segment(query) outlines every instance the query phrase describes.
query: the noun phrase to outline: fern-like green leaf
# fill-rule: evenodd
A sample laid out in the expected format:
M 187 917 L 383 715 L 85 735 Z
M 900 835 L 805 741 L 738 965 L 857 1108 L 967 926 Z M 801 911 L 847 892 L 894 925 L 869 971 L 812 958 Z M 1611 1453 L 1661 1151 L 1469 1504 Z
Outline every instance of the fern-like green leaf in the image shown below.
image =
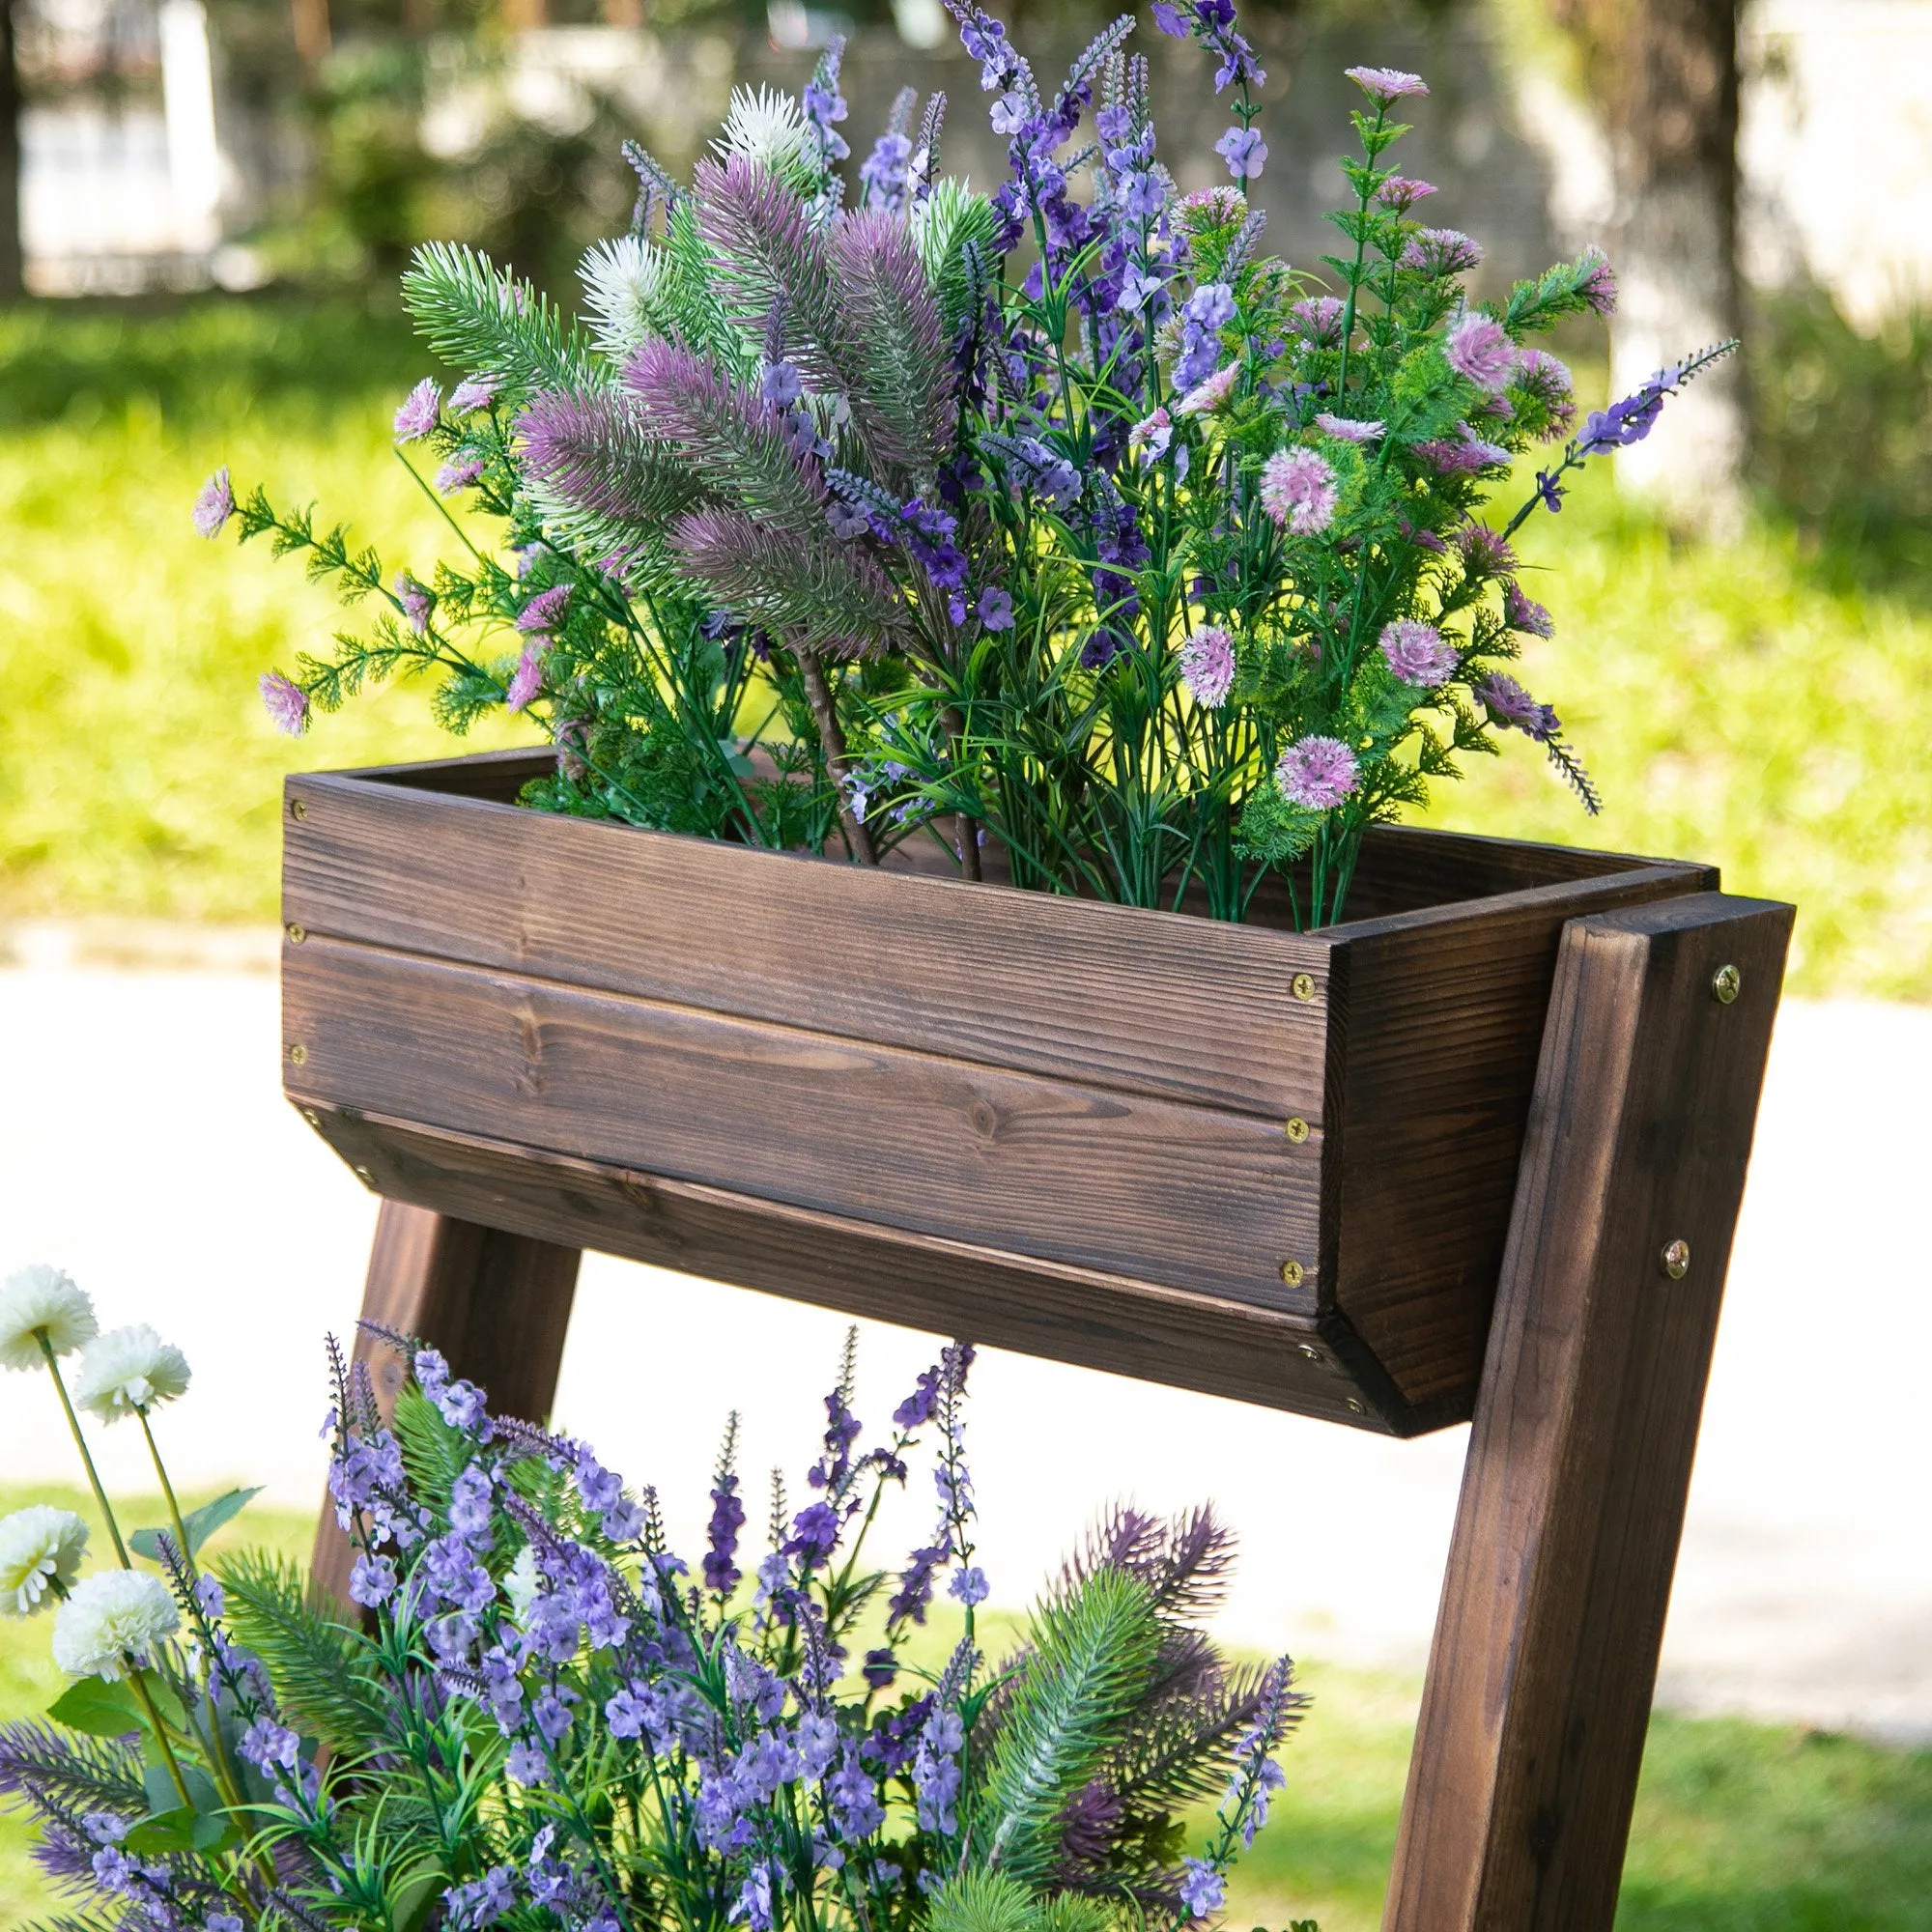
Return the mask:
M 1072 1595 L 1043 1606 L 1032 1623 L 1027 1662 L 1000 1714 L 976 1836 L 988 1867 L 1037 1884 L 1051 1873 L 1059 1850 L 1058 1813 L 1095 1770 L 1122 1719 L 1137 1701 L 1158 1656 L 1162 1634 L 1150 1592 L 1143 1583 L 1116 1570 L 1094 1574 Z
M 989 250 L 997 217 L 990 202 L 957 177 L 948 176 L 936 183 L 926 200 L 915 206 L 912 218 L 913 236 L 926 278 L 938 302 L 944 329 L 949 341 L 978 305 L 980 276 L 967 252 L 969 245 L 983 257 Z
M 1040 1907 L 1029 1888 L 1005 1872 L 968 1870 L 954 1875 L 933 1898 L 930 1910 L 930 1932 L 1040 1932 Z
M 405 303 L 425 339 L 440 357 L 462 368 L 498 376 L 510 397 L 540 388 L 590 388 L 610 381 L 608 367 L 580 329 L 532 285 L 497 267 L 488 255 L 460 244 L 438 242 L 419 246 L 403 277 Z

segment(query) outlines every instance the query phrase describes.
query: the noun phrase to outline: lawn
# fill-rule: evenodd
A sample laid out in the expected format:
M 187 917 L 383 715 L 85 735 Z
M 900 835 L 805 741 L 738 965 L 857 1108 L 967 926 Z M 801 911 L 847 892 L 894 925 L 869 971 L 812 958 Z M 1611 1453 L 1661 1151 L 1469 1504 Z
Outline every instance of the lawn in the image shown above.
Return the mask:
M 1736 1722 L 1659 1718 L 1653 1720 L 1618 1921 L 1619 1932 L 1924 1932 L 1932 1918 L 1932 1753 L 1895 1753 L 1846 1738 Z M 1324 1932 L 1375 1932 L 1390 1860 L 1419 1690 L 1414 1681 L 1315 1665 L 1304 1673 L 1316 1706 L 1285 1756 L 1291 1778 L 1264 1833 L 1236 1875 L 1226 1923 L 1237 1932 L 1316 1915 Z M 46 1654 L 47 1621 L 0 1623 L 0 1720 L 36 1714 L 52 1702 L 62 1684 Z M 23 1821 L 0 1812 L 0 1925 L 56 1909 L 30 1863 Z M 211 1547 L 213 1551 L 253 1542 L 297 1556 L 306 1551 L 312 1522 L 294 1513 L 250 1510 Z M 0 1491 L 0 1513 L 42 1498 L 96 1515 L 85 1496 Z M 128 1525 L 164 1520 L 159 1501 L 144 1498 L 116 1511 Z
M 410 689 L 359 703 L 298 743 L 276 737 L 254 699 L 257 675 L 344 621 L 331 597 L 261 549 L 201 543 L 186 522 L 193 492 L 218 462 L 284 500 L 312 501 L 419 572 L 456 539 L 392 452 L 386 423 L 401 390 L 428 366 L 399 319 L 346 305 L 299 311 L 276 300 L 218 298 L 142 316 L 28 305 L 0 327 L 0 916 L 137 913 L 221 920 L 270 919 L 275 908 L 278 779 L 287 769 L 429 753 L 444 743 Z M 1473 829 L 1717 860 L 1730 887 L 1799 901 L 1793 987 L 1811 994 L 1929 999 L 1932 995 L 1932 616 L 1907 594 L 1871 591 L 1820 565 L 1794 528 L 1763 517 L 1730 549 L 1679 543 L 1598 477 L 1524 532 L 1531 589 L 1556 611 L 1559 637 L 1531 654 L 1526 678 L 1559 712 L 1608 801 L 1603 820 L 1591 824 L 1534 751 L 1520 741 L 1436 802 L 1436 821 Z

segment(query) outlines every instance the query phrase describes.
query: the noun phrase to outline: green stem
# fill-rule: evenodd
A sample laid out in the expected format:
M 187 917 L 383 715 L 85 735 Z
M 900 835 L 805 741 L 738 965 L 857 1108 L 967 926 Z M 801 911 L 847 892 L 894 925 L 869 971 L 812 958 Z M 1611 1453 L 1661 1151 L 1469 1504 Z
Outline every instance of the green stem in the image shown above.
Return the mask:
M 131 1569 L 131 1561 L 79 1425 L 76 1413 L 70 1399 L 46 1329 L 34 1331 L 58 1393 L 73 1438 L 122 1567 Z
M 193 1810 L 193 1803 L 159 1712 L 145 1682 L 141 1669 L 133 1666 L 130 1659 L 128 1680 L 149 1719 L 154 1738 L 162 1755 L 183 1807 Z
M 153 1436 L 146 1407 L 137 1406 L 135 1409 L 165 1498 L 181 1557 L 191 1578 L 197 1574 L 190 1541 L 182 1517 L 177 1498 Z

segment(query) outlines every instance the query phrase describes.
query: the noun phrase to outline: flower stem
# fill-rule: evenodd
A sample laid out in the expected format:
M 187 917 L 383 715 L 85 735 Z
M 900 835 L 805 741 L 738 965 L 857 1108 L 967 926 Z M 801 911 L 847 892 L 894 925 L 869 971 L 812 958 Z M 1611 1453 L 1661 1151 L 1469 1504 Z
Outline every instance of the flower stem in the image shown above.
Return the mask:
M 73 1406 L 66 1389 L 47 1332 L 44 1328 L 35 1331 L 55 1386 L 96 1498 L 100 1508 L 122 1567 L 130 1570 L 132 1565 L 112 1510 L 86 1443 Z
M 146 1407 L 137 1406 L 135 1409 L 166 1501 L 182 1559 L 191 1577 L 197 1574 L 192 1548 L 173 1489 L 153 1435 Z
M 141 1669 L 134 1666 L 130 1658 L 128 1679 L 149 1719 L 155 1740 L 164 1759 L 172 1781 L 184 1807 L 193 1810 L 193 1803 L 159 1712 L 146 1684 Z

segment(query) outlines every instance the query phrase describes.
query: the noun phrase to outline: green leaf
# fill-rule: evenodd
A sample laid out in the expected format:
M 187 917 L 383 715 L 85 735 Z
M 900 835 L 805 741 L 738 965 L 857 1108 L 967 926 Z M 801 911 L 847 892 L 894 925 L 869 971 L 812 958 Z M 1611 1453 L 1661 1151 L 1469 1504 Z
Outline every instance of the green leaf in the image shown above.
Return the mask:
M 187 1515 L 182 1521 L 189 1544 L 187 1554 L 192 1558 L 213 1535 L 238 1515 L 262 1490 L 258 1488 L 233 1490 Z M 145 1528 L 134 1531 L 128 1540 L 132 1549 L 156 1562 L 161 1561 L 160 1537 L 164 1534 L 172 1535 L 172 1524 L 156 1528 Z
M 435 1905 L 441 1897 L 447 1882 L 444 1873 L 433 1867 L 418 1872 L 396 1888 L 389 1896 L 390 1920 L 394 1932 L 417 1932 Z
M 75 1681 L 47 1711 L 47 1716 L 71 1729 L 97 1737 L 118 1738 L 147 1727 L 147 1717 L 131 1691 L 123 1684 L 109 1684 L 95 1676 Z
M 178 1695 L 165 1679 L 151 1669 L 140 1672 L 142 1683 L 158 1711 L 163 1722 L 179 1730 L 185 1730 L 188 1722 L 187 1712 Z
M 130 1829 L 123 1842 L 128 1851 L 138 1854 L 183 1853 L 195 1849 L 195 1832 L 204 1821 L 195 1809 L 177 1804 L 174 1809 L 153 1813 Z M 160 1775 L 162 1783 L 173 1789 L 164 1770 Z

